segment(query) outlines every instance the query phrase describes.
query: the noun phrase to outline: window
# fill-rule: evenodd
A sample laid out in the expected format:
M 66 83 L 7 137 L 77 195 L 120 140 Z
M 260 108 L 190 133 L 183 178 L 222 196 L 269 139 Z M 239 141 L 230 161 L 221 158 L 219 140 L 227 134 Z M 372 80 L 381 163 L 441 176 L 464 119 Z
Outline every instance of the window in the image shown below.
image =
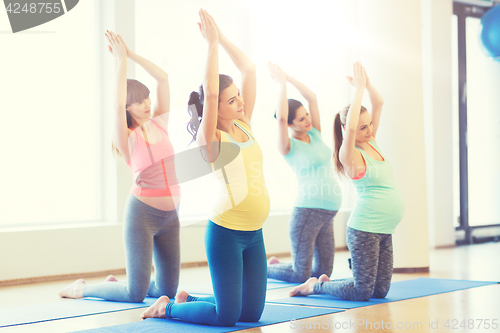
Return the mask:
M 2 182 L 0 227 L 81 221 L 96 221 L 100 219 L 100 140 L 99 120 L 100 112 L 97 101 L 96 53 L 95 22 L 95 1 L 80 1 L 77 6 L 63 16 L 39 26 L 19 33 L 2 35 L 2 60 L 0 64 L 3 126 L 0 136 L 2 144 Z M 6 13 L 0 30 L 6 31 L 10 30 Z

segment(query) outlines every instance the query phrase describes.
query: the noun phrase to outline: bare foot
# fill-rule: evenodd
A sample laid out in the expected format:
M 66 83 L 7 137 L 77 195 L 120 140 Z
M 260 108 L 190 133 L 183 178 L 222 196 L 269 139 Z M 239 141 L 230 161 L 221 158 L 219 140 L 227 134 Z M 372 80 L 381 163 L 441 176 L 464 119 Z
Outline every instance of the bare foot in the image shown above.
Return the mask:
M 166 306 L 169 302 L 170 304 L 170 299 L 166 296 L 161 296 L 157 301 L 146 310 L 142 313 L 141 317 L 142 319 L 151 318 L 166 318 L 165 312 L 166 310 Z
M 59 296 L 63 298 L 83 298 L 83 287 L 84 289 L 86 283 L 84 279 L 79 279 L 75 281 L 75 282 L 59 291 Z
M 112 275 L 108 275 L 105 280 L 105 282 L 118 282 L 118 280 Z
M 329 282 L 331 281 L 329 277 L 325 274 L 323 274 L 319 277 L 318 282 Z
M 269 258 L 268 261 L 268 265 L 270 265 L 280 263 L 280 261 L 275 257 L 273 256 Z
M 312 294 L 313 294 L 313 289 L 315 284 L 318 283 L 318 279 L 314 277 L 311 277 L 304 283 L 292 289 L 289 294 L 291 296 L 306 296 Z
M 175 299 L 175 303 L 185 303 L 189 295 L 187 292 L 183 291 L 180 291 L 176 294 Z

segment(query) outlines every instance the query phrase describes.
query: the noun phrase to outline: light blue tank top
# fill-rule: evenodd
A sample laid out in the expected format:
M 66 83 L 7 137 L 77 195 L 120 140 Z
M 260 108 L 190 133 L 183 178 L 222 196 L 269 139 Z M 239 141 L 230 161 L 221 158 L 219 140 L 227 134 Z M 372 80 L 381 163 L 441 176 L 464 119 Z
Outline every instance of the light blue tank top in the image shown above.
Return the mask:
M 283 157 L 295 172 L 298 183 L 298 194 L 295 203 L 295 207 L 308 208 L 318 208 L 327 210 L 336 211 L 340 208 L 342 200 L 342 195 L 341 188 L 336 178 L 336 174 L 332 167 L 332 150 L 322 141 L 321 134 L 314 126 L 308 133 L 310 140 L 309 144 L 300 140 L 291 138 L 291 148 L 289 153 Z
M 354 229 L 367 232 L 386 234 L 392 234 L 395 228 L 402 218 L 404 213 L 404 201 L 402 196 L 396 185 L 392 167 L 385 157 L 380 151 L 378 146 L 374 141 L 370 141 L 371 146 L 383 157 L 384 161 L 378 161 L 369 156 L 364 150 L 356 147 L 361 153 L 366 165 L 366 173 L 364 177 L 353 182 L 358 194 L 358 199 L 357 204 L 348 221 L 348 226 Z

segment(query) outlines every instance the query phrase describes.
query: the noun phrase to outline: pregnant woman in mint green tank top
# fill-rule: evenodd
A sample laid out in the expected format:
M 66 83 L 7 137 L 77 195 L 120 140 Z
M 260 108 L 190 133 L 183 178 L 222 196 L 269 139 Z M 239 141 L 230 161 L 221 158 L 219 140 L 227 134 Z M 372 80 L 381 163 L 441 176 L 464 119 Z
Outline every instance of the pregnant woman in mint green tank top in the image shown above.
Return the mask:
M 333 233 L 333 219 L 340 207 L 342 199 L 340 187 L 332 167 L 333 151 L 322 141 L 321 134 L 320 117 L 317 100 L 315 94 L 303 84 L 287 74 L 277 65 L 268 63 L 273 78 L 280 86 L 279 102 L 276 117 L 278 121 L 278 149 L 295 173 L 298 184 L 298 191 L 293 210 L 289 222 L 289 232 L 291 247 L 292 263 L 280 263 L 275 257 L 271 257 L 268 262 L 268 277 L 291 282 L 302 283 L 312 276 L 319 277 L 324 274 L 330 276 L 332 272 L 335 247 Z M 308 102 L 309 113 L 299 101 L 287 98 L 286 87 L 287 81 L 294 85 Z
M 395 183 L 392 167 L 380 150 L 375 140 L 383 104 L 383 99 L 371 83 L 362 65 L 358 62 L 354 64 L 354 76 L 347 79 L 356 89 L 355 96 L 352 104 L 340 111 L 335 118 L 334 131 L 337 171 L 341 174 L 351 178 L 358 193 L 357 204 L 348 221 L 347 236 L 347 244 L 352 256 L 353 278 L 330 281 L 329 276 L 323 275 L 318 279 L 312 278 L 292 290 L 290 295 L 329 294 L 342 299 L 357 301 L 366 301 L 372 298 L 385 298 L 389 290 L 393 268 L 392 233 L 402 218 L 404 211 L 404 201 Z M 361 104 L 365 88 L 369 95 L 373 110 L 371 115 Z

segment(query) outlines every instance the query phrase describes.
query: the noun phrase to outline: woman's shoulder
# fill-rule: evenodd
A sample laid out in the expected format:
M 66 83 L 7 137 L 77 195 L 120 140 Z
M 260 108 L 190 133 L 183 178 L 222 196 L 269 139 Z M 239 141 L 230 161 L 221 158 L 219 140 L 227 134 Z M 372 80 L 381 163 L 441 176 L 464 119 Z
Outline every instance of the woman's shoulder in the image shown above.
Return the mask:
M 370 140 L 369 142 L 372 146 L 377 148 L 377 149 L 379 148 L 377 142 L 376 143 L 375 139 Z
M 322 136 L 320 131 L 317 129 L 313 127 L 312 128 L 312 129 L 307 133 L 311 136 L 315 138 L 319 138 L 317 139 L 322 140 Z
M 237 124 L 247 131 L 251 133 L 252 133 L 252 131 L 250 125 L 246 122 L 242 120 L 235 120 L 236 125 Z

